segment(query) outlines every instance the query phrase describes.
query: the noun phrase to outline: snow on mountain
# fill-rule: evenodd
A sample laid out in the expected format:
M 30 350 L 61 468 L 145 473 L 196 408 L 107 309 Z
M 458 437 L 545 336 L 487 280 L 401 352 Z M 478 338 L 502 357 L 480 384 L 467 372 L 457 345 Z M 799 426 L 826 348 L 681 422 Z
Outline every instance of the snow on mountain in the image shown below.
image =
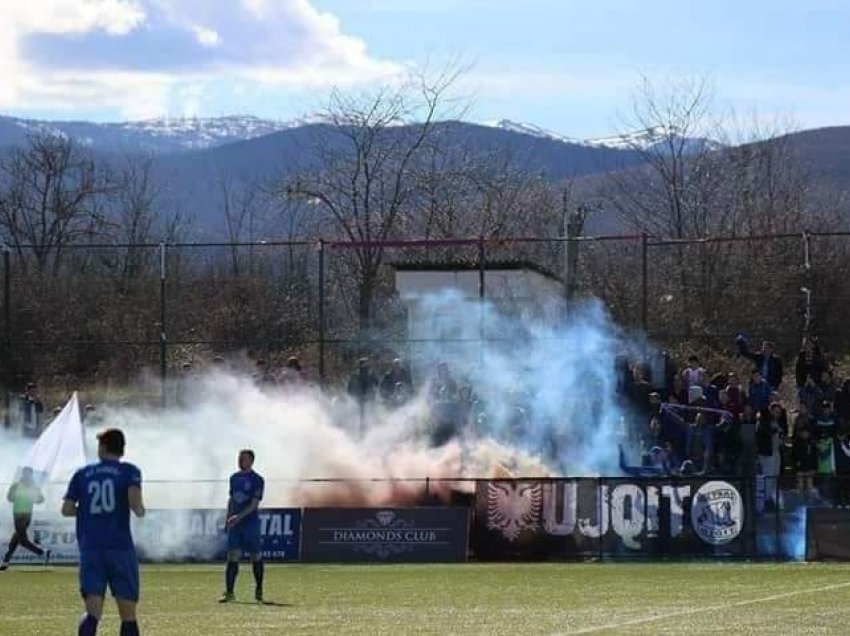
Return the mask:
M 265 119 L 248 115 L 233 115 L 210 118 L 164 118 L 116 123 L 56 122 L 20 119 L 0 116 L 0 144 L 17 141 L 29 134 L 45 132 L 74 139 L 78 142 L 96 149 L 143 152 L 160 154 L 218 147 L 229 143 L 249 140 L 282 131 L 320 123 L 328 123 L 328 119 L 318 114 L 291 120 Z M 586 147 L 620 150 L 647 150 L 656 148 L 663 153 L 671 137 L 676 140 L 676 132 L 662 127 L 657 127 L 614 136 L 592 139 L 579 139 L 560 134 L 533 124 L 501 119 L 483 125 L 518 134 Z M 684 139 L 686 153 L 693 153 L 707 148 L 715 149 L 721 146 L 705 138 Z M 400 120 L 391 125 L 404 125 Z
M 238 141 L 244 141 L 281 131 L 321 122 L 319 117 L 306 117 L 287 121 L 257 118 L 253 116 L 236 115 L 212 118 L 164 118 L 114 123 L 101 123 L 66 121 L 41 121 L 0 116 L 0 144 L 19 142 L 28 135 L 45 133 L 73 139 L 79 143 L 100 150 L 138 151 L 159 154 L 211 148 Z
M 266 119 L 250 116 L 235 115 L 213 118 L 161 118 L 139 121 L 104 125 L 115 129 L 156 138 L 167 138 L 177 142 L 186 149 L 199 149 L 212 147 L 235 141 L 242 141 L 305 125 L 311 122 L 309 118 L 286 121 Z
M 565 136 L 543 128 L 533 124 L 517 122 L 505 119 L 488 122 L 482 124 L 489 127 L 494 127 L 503 130 L 528 135 L 536 137 L 549 139 L 566 143 L 582 144 L 582 141 Z
M 683 140 L 685 144 L 684 150 L 686 154 L 695 152 L 707 148 L 711 150 L 721 148 L 720 144 L 708 139 L 700 138 L 683 138 L 673 129 L 660 126 L 650 128 L 608 137 L 589 139 L 579 139 L 566 136 L 532 124 L 516 122 L 511 120 L 503 119 L 498 121 L 485 122 L 484 125 L 504 130 L 562 142 L 596 148 L 605 148 L 619 150 L 628 150 L 645 151 L 657 147 L 662 151 L 666 150 L 665 146 L 672 140 Z

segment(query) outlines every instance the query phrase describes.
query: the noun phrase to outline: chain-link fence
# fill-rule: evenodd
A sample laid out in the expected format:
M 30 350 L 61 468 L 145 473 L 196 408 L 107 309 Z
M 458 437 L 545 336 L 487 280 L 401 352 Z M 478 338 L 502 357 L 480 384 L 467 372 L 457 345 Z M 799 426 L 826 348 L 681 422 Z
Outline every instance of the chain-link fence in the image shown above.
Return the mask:
M 850 262 L 850 233 L 807 234 L 679 239 L 633 236 L 424 240 L 387 242 L 303 241 L 251 244 L 68 245 L 44 254 L 32 247 L 4 253 L 2 307 L 2 378 L 7 390 L 18 391 L 31 379 L 64 395 L 68 389 L 94 386 L 117 393 L 141 375 L 151 378 L 149 399 L 171 401 L 167 380 L 224 361 L 243 364 L 254 373 L 275 375 L 295 355 L 312 378 L 327 385 L 348 377 L 359 357 L 368 355 L 381 366 L 397 356 L 426 364 L 447 350 L 455 332 L 461 334 L 455 352 L 471 355 L 480 342 L 511 338 L 472 315 L 464 315 L 458 328 L 448 315 L 412 329 L 414 304 L 401 287 L 433 291 L 454 286 L 469 301 L 488 300 L 509 316 L 533 320 L 545 313 L 543 306 L 565 302 L 565 313 L 591 297 L 602 301 L 617 324 L 665 348 L 686 340 L 712 348 L 727 348 L 740 331 L 776 341 L 782 354 L 792 357 L 805 333 L 817 334 L 834 351 L 843 351 L 850 342 L 850 330 L 843 321 L 850 305 L 844 274 Z M 524 279 L 505 272 L 531 272 Z

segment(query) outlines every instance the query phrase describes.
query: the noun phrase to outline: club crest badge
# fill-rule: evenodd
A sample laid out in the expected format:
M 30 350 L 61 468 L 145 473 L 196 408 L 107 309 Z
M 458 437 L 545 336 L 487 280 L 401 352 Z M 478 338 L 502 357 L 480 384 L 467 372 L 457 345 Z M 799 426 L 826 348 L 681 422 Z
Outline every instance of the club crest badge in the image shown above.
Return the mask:
M 692 526 L 697 535 L 706 543 L 717 546 L 728 544 L 739 536 L 743 528 L 744 510 L 741 495 L 735 487 L 724 481 L 710 481 L 703 484 L 697 491 L 692 499 L 691 516 Z

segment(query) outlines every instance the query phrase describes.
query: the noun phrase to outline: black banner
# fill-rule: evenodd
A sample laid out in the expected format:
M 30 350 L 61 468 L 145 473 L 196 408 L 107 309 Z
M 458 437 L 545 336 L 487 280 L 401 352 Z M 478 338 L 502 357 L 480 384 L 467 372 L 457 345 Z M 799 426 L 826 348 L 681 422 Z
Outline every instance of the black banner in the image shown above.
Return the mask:
M 828 560 L 850 561 L 850 510 L 842 509 L 816 508 L 808 508 L 806 522 L 806 559 L 811 561 Z
M 377 509 L 306 509 L 303 516 L 302 533 L 302 561 L 309 562 L 458 562 L 466 560 L 469 534 L 469 509 L 460 507 L 442 508 L 430 507 L 425 508 Z
M 740 482 L 711 479 L 588 479 L 479 481 L 476 493 L 476 512 L 473 533 L 473 552 L 478 559 L 538 559 L 586 557 L 721 555 L 744 555 L 752 552 L 753 542 L 747 493 Z

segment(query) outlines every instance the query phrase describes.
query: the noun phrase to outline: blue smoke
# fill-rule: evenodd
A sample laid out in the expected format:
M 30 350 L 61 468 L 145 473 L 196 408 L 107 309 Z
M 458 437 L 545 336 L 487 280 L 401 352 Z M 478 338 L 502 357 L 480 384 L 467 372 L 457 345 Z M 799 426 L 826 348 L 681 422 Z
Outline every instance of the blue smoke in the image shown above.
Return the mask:
M 450 290 L 418 297 L 410 319 L 411 339 L 426 339 L 414 357 L 414 367 L 430 375 L 438 360 L 447 362 L 458 384 L 471 386 L 484 414 L 476 423 L 476 436 L 490 436 L 500 441 L 541 456 L 553 470 L 572 475 L 620 475 L 618 451 L 625 413 L 616 396 L 616 356 L 632 348 L 610 319 L 601 302 L 589 301 L 564 321 L 561 299 L 534 305 L 501 301 L 500 305 L 461 297 L 459 292 Z

